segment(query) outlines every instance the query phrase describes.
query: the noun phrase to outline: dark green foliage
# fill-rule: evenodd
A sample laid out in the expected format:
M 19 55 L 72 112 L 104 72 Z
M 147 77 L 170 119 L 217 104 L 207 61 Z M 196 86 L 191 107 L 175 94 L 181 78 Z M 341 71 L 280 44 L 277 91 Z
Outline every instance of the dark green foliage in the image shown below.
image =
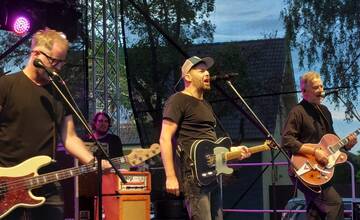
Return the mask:
M 337 87 L 344 86 L 352 88 L 339 93 L 349 101 L 357 101 L 357 96 L 360 76 L 359 71 L 360 49 L 360 0 L 347 0 L 343 1 L 337 0 L 286 0 L 287 7 L 282 11 L 282 16 L 285 24 L 287 36 L 291 46 L 298 50 L 300 67 L 304 67 L 307 63 L 307 69 L 311 69 L 315 63 L 321 63 L 321 72 L 326 87 Z M 338 101 L 334 96 L 333 100 L 338 105 Z M 347 109 L 347 119 L 351 118 Z M 347 105 L 348 110 L 350 105 Z

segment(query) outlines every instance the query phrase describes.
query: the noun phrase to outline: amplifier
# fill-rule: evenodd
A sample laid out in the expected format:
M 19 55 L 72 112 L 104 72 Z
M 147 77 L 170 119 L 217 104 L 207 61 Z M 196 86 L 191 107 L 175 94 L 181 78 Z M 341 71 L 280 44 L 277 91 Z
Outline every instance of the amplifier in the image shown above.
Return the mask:
M 122 173 L 127 181 L 127 183 L 126 184 L 122 183 L 120 179 L 117 175 L 113 173 L 108 173 L 110 174 L 103 175 L 102 182 L 103 180 L 103 194 L 107 195 L 122 194 L 149 194 L 151 191 L 151 176 L 149 172 L 126 171 L 124 171 L 120 173 Z

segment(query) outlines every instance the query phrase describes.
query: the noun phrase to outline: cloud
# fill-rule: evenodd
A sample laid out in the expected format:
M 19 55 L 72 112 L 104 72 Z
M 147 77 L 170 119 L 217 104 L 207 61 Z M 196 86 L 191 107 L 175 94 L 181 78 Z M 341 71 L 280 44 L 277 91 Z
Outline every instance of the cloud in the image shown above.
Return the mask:
M 212 22 L 217 26 L 214 35 L 215 42 L 231 41 L 244 40 L 263 39 L 264 35 L 278 31 L 278 37 L 283 37 L 284 33 L 284 29 L 280 18 L 281 4 L 276 3 L 274 4 L 270 1 L 248 1 L 244 0 L 238 1 L 220 0 L 222 1 L 216 1 L 215 12 L 211 18 Z

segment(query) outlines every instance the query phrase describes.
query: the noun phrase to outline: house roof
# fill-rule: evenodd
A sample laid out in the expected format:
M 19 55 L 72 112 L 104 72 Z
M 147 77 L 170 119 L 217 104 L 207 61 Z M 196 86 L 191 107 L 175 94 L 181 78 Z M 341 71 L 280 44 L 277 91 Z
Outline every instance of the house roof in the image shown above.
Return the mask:
M 276 120 L 280 109 L 282 96 L 277 95 L 245 98 L 247 97 L 268 94 L 279 93 L 283 91 L 293 91 L 295 87 L 291 65 L 291 58 L 285 39 L 278 39 L 258 40 L 234 42 L 203 44 L 193 46 L 188 49 L 189 55 L 196 55 L 202 57 L 207 56 L 211 56 L 215 58 L 215 67 L 217 71 L 211 71 L 212 73 L 217 72 L 223 73 L 227 71 L 241 71 L 240 76 L 234 78 L 232 82 L 261 121 L 267 127 L 271 134 L 274 134 L 276 126 Z M 265 137 L 253 123 L 251 122 L 239 111 L 217 90 L 213 88 L 210 95 L 206 98 L 212 105 L 216 114 L 233 140 L 238 141 L 244 139 L 262 139 Z M 136 127 L 128 125 L 121 125 L 120 135 L 124 144 L 138 144 L 139 142 Z M 231 97 L 235 98 L 234 93 L 229 88 L 225 82 L 218 82 L 219 87 L 223 88 Z M 288 100 L 297 100 L 293 97 L 287 97 Z M 236 57 L 224 58 L 224 56 L 230 56 L 231 54 Z M 230 63 L 222 64 L 230 60 L 234 60 Z M 279 112 L 287 112 L 288 108 L 287 109 Z M 219 136 L 222 136 L 219 130 Z
M 237 89 L 254 112 L 272 135 L 275 132 L 277 116 L 280 109 L 280 103 L 281 95 L 263 96 L 260 95 L 279 93 L 283 91 L 292 91 L 296 88 L 293 81 L 290 56 L 288 48 L 284 38 L 280 39 L 258 40 L 211 44 L 203 46 L 199 45 L 190 50 L 190 54 L 201 56 L 211 56 L 217 50 L 230 45 L 237 50 L 242 60 L 242 64 L 244 65 L 243 72 L 240 76 L 231 80 L 233 85 Z M 257 139 L 265 137 L 253 123 L 248 119 L 228 101 L 217 101 L 225 98 L 216 91 L 216 95 L 210 96 L 209 102 L 213 105 L 215 112 L 219 117 L 226 130 L 230 135 L 233 140 L 250 139 Z M 235 99 L 234 93 L 225 82 L 216 82 L 224 91 Z M 244 106 L 238 99 L 237 102 L 242 107 Z M 290 63 L 290 69 L 285 65 Z M 258 97 L 250 97 L 252 96 L 260 96 Z

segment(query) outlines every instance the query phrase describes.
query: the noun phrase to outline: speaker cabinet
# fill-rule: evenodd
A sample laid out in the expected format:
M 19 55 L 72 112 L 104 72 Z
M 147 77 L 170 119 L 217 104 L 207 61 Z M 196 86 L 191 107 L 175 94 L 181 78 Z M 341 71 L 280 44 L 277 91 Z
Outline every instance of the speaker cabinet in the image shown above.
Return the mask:
M 123 195 L 119 196 L 103 196 L 103 214 L 106 220 L 150 220 L 150 195 Z M 95 219 L 98 220 L 98 212 L 97 199 L 95 199 Z

